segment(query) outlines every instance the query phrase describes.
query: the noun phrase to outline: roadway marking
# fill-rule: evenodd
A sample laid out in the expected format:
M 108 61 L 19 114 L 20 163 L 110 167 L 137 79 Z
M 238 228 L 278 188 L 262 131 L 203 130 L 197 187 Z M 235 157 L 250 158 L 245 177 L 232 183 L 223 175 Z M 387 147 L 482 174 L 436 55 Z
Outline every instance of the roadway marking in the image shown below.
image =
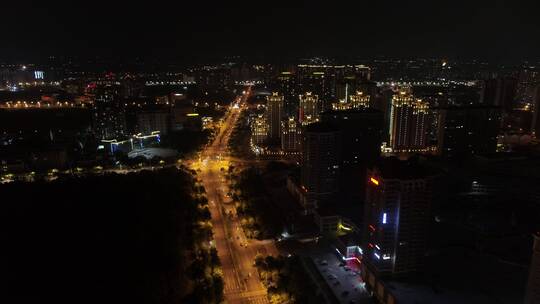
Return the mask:
M 226 153 L 227 144 L 232 132 L 231 126 L 235 126 L 241 111 L 236 111 L 232 110 L 224 118 L 222 127 L 212 143 L 207 146 L 205 151 L 200 154 L 199 159 L 199 164 L 201 159 L 205 159 L 204 170 L 201 175 L 206 175 L 206 178 L 201 177 L 203 183 L 208 192 L 208 196 L 211 208 L 212 221 L 215 231 L 215 237 L 216 247 L 226 246 L 217 251 L 223 265 L 224 295 L 227 303 L 246 303 L 265 304 L 269 303 L 266 290 L 260 281 L 257 277 L 252 277 L 248 280 L 242 280 L 241 275 L 246 274 L 238 272 L 252 272 L 253 268 L 251 264 L 255 246 L 252 246 L 252 242 L 245 241 L 250 244 L 249 248 L 239 248 L 235 238 L 231 237 L 236 233 L 232 230 L 238 223 L 229 219 L 224 209 L 226 199 L 220 191 L 227 191 L 227 185 L 223 186 L 225 182 L 222 178 L 220 171 L 214 167 L 222 161 L 222 154 Z M 246 254 L 239 257 L 236 254 L 238 250 L 245 250 Z M 254 288 L 252 280 L 257 280 L 259 287 Z M 247 98 L 247 95 L 238 98 Z M 215 186 L 220 184 L 220 188 Z M 241 239 L 245 239 L 244 235 Z M 226 243 L 222 245 L 222 241 Z

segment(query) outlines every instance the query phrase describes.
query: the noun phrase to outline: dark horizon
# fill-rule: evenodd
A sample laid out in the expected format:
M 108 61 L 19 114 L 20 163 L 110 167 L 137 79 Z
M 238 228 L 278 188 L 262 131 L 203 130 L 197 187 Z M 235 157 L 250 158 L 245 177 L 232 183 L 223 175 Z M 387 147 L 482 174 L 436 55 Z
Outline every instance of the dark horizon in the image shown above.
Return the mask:
M 537 61 L 540 49 L 540 41 L 534 38 L 540 36 L 540 21 L 535 16 L 540 4 L 530 1 L 476 1 L 472 3 L 461 1 L 431 3 L 424 1 L 388 5 L 368 3 L 335 3 L 331 5 L 302 1 L 291 4 L 282 1 L 255 5 L 242 1 L 232 3 L 180 3 L 143 6 L 123 1 L 111 3 L 95 1 L 82 7 L 71 7 L 58 2 L 35 2 L 31 7 L 14 2 L 7 3 L 4 12 L 9 12 L 0 22 L 3 28 L 9 28 L 3 38 L 5 48 L 0 48 L 0 58 L 5 61 L 42 59 L 51 56 L 111 57 L 152 59 L 157 58 L 186 62 L 221 56 L 240 56 L 272 58 L 291 58 L 311 56 L 345 57 L 349 58 L 404 57 L 478 58 L 495 62 L 510 62 Z

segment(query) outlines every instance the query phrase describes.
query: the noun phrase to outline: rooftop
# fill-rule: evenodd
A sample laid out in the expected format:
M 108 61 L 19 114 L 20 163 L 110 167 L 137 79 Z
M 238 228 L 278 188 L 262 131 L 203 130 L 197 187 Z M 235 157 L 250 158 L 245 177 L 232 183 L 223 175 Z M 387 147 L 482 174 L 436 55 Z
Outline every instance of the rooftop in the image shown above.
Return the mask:
M 398 159 L 394 157 L 388 157 L 380 160 L 375 166 L 379 171 L 382 177 L 388 179 L 416 179 L 428 177 L 437 175 L 437 172 L 435 170 L 419 164 L 418 160 L 412 158 L 408 160 L 404 161 Z
M 336 126 L 330 123 L 322 122 L 318 122 L 310 124 L 306 127 L 306 132 L 321 133 L 338 132 L 339 130 Z
M 378 114 L 383 112 L 373 108 L 358 108 L 358 109 L 338 110 L 328 110 L 320 114 L 323 115 L 338 115 L 342 116 L 344 115 L 365 114 Z

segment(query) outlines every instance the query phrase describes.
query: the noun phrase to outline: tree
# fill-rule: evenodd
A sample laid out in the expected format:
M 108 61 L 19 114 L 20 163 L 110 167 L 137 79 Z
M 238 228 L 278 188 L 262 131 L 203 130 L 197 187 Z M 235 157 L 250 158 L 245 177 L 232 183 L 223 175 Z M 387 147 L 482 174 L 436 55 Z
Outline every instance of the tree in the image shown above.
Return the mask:
M 216 248 L 211 247 L 213 248 L 210 249 L 210 264 L 213 266 L 211 267 L 216 267 L 221 265 Z
M 261 268 L 266 267 L 265 259 L 264 259 L 263 255 L 259 253 L 259 254 L 256 255 L 254 262 L 255 267 L 257 268 Z

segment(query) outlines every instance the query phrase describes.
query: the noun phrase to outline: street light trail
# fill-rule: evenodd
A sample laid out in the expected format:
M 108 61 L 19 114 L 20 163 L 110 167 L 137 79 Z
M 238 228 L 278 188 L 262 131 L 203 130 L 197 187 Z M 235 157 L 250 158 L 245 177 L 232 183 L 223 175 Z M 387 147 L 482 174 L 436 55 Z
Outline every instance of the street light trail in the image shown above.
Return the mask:
M 224 295 L 227 303 L 268 303 L 266 290 L 259 279 L 253 263 L 255 257 L 258 252 L 264 252 L 270 254 L 278 254 L 273 242 L 263 242 L 252 240 L 248 240 L 241 228 L 238 217 L 229 217 L 228 212 L 233 211 L 229 203 L 230 199 L 226 196 L 227 188 L 221 168 L 227 167 L 231 160 L 242 163 L 242 159 L 228 157 L 227 152 L 227 146 L 233 129 L 237 122 L 251 92 L 251 86 L 244 93 L 237 98 L 226 114 L 218 133 L 212 143 L 208 145 L 200 155 L 198 162 L 191 162 L 193 169 L 199 169 L 199 175 L 207 192 L 212 220 L 214 238 L 219 257 L 222 263 L 224 284 Z

